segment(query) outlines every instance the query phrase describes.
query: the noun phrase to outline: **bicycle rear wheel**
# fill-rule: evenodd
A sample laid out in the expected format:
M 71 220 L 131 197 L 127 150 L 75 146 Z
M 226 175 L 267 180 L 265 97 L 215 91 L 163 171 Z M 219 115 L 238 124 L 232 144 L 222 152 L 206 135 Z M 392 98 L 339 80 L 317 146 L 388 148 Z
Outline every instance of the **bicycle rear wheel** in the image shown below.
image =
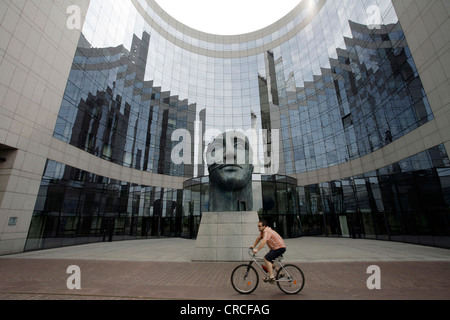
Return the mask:
M 278 271 L 277 276 L 277 285 L 284 293 L 289 294 L 296 294 L 300 292 L 303 288 L 305 283 L 305 278 L 303 273 L 300 268 L 294 265 L 286 265 Z
M 257 287 L 259 283 L 259 277 L 257 272 L 255 268 L 249 265 L 240 265 L 235 268 L 232 273 L 231 278 L 231 282 L 234 289 L 241 294 L 249 294 L 253 292 Z

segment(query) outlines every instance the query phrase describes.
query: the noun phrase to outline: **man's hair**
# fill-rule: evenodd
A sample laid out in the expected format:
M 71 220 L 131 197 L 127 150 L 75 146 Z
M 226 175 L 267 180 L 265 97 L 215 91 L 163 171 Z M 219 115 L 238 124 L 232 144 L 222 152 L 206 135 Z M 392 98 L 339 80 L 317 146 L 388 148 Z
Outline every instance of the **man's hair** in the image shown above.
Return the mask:
M 261 226 L 268 226 L 268 225 L 266 220 L 262 220 L 258 221 L 263 225 Z

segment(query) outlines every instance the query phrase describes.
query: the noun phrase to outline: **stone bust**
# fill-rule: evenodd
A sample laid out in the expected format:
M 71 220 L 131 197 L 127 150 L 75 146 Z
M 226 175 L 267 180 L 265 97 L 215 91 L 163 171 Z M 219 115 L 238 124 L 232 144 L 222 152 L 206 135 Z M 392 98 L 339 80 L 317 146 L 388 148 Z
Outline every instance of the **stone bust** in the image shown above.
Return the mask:
M 251 163 L 252 155 L 250 144 L 248 139 L 242 132 L 230 131 L 217 136 L 214 140 L 208 147 L 207 152 L 207 159 L 209 175 L 210 190 L 209 199 L 209 211 L 214 212 L 249 211 L 253 210 L 252 180 L 253 166 Z

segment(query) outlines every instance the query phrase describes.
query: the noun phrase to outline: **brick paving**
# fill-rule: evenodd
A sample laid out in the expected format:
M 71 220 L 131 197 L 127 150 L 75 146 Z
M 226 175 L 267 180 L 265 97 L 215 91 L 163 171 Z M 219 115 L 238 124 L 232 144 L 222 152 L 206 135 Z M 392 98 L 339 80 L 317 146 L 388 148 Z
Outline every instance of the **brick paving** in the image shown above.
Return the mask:
M 291 296 L 282 293 L 277 286 L 261 282 L 257 290 L 249 296 L 240 295 L 231 287 L 230 276 L 233 268 L 241 263 L 208 263 L 88 260 L 12 258 L 5 257 L 0 260 L 0 300 L 126 300 L 153 299 L 221 300 L 403 300 L 450 300 L 450 261 L 432 261 L 328 262 L 294 263 L 303 269 L 306 280 L 304 289 L 299 295 Z M 68 290 L 66 283 L 69 276 L 66 272 L 69 265 L 78 265 L 81 270 L 81 290 Z M 366 283 L 369 276 L 366 272 L 369 265 L 378 265 L 381 270 L 381 290 L 368 290 Z

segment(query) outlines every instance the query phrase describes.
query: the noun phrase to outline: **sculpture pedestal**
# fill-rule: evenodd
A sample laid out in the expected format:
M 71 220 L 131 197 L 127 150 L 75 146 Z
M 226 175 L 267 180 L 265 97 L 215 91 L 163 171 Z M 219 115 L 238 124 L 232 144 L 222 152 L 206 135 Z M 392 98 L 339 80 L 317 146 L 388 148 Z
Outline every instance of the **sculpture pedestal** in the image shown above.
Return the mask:
M 249 259 L 248 248 L 253 245 L 259 233 L 257 227 L 259 219 L 257 212 L 204 212 L 202 217 L 193 255 L 193 261 L 222 262 L 228 261 L 235 262 L 247 261 Z

